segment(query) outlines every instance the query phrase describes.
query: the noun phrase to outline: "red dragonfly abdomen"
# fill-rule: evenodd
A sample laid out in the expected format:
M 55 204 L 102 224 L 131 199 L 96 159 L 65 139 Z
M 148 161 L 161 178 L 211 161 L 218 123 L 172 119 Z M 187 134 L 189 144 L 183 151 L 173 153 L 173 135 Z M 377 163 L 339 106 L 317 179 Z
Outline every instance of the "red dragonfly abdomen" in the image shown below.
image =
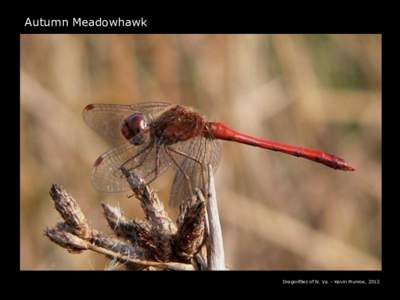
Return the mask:
M 354 171 L 355 169 L 342 159 L 331 154 L 322 151 L 289 145 L 273 141 L 249 136 L 236 131 L 228 127 L 224 124 L 220 122 L 211 122 L 207 124 L 207 128 L 211 131 L 212 136 L 218 139 L 233 141 L 266 149 L 281 152 L 298 157 L 300 157 L 320 163 L 334 169 L 349 171 Z

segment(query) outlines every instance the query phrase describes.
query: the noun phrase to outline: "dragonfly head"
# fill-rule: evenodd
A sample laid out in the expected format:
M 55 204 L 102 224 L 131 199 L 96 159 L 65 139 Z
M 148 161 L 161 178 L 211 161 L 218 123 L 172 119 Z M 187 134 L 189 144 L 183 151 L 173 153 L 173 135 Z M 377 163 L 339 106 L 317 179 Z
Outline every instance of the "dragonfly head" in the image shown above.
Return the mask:
M 141 113 L 134 113 L 126 118 L 123 123 L 121 128 L 121 132 L 123 136 L 133 144 L 135 145 L 139 145 L 143 144 L 146 140 L 148 136 L 149 128 L 148 130 L 148 125 L 143 114 Z

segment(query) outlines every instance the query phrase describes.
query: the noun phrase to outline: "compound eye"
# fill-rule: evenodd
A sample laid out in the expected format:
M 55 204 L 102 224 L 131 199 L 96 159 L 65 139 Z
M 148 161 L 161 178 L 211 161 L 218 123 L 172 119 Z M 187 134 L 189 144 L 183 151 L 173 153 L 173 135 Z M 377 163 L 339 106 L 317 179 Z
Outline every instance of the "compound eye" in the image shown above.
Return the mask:
M 134 136 L 141 133 L 146 129 L 147 125 L 147 124 L 143 115 L 144 114 L 138 113 L 130 116 L 129 116 L 127 120 L 128 126 L 133 136 Z
M 122 133 L 126 139 L 130 140 L 136 136 L 142 136 L 144 132 L 147 127 L 147 124 L 143 114 L 139 113 L 135 113 L 135 114 L 130 115 L 124 122 L 121 129 Z

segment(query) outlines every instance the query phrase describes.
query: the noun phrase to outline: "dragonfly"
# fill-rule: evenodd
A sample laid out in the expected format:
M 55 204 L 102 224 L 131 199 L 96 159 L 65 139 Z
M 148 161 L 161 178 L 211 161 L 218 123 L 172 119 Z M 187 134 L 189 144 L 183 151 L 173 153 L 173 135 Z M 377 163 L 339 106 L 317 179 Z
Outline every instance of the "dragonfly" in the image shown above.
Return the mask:
M 112 104 L 88 104 L 83 111 L 83 118 L 87 125 L 113 145 L 111 149 L 99 156 L 94 163 L 92 174 L 92 183 L 97 190 L 104 192 L 127 192 L 130 188 L 121 170 L 122 167 L 140 177 L 146 184 L 150 184 L 172 166 L 176 170 L 170 193 L 170 205 L 174 207 L 190 199 L 195 188 L 204 188 L 206 180 L 206 166 L 210 164 L 215 172 L 221 159 L 221 140 L 236 142 L 283 153 L 313 161 L 334 169 L 345 171 L 354 171 L 355 169 L 343 159 L 332 154 L 317 150 L 290 145 L 244 134 L 229 127 L 222 122 L 211 122 L 191 107 L 164 102 L 147 102 L 130 105 Z

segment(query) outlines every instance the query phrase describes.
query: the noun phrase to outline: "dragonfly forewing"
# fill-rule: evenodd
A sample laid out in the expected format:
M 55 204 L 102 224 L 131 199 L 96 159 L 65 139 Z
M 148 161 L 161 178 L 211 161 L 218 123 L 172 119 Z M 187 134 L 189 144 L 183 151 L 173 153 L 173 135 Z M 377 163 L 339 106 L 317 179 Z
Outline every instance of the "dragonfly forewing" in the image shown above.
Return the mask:
M 121 130 L 122 125 L 125 119 L 132 114 L 139 112 L 143 114 L 147 123 L 150 123 L 154 120 L 172 104 L 164 102 L 147 102 L 143 103 L 130 105 L 108 104 L 89 104 L 83 111 L 83 118 L 87 125 L 99 134 L 108 142 L 113 145 L 119 145 L 126 141 L 125 137 L 122 135 Z

